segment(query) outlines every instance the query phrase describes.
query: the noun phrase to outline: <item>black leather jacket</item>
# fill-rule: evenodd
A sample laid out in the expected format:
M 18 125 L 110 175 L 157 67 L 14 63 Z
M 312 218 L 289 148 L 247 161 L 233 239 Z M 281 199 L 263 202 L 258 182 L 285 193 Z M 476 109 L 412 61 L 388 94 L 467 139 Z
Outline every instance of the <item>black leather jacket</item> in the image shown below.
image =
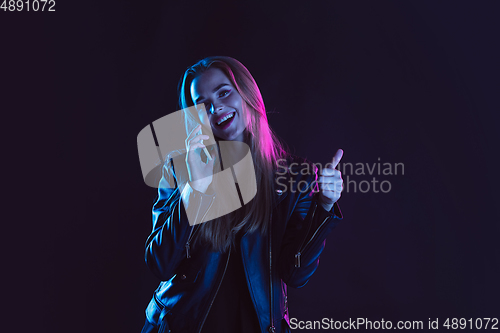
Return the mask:
M 270 231 L 263 237 L 259 232 L 243 234 L 240 244 L 249 291 L 255 308 L 262 332 L 290 332 L 287 302 L 287 286 L 299 288 L 305 285 L 318 267 L 320 255 L 325 245 L 325 239 L 343 216 L 336 202 L 330 213 L 317 203 L 317 195 L 310 195 L 312 183 L 316 177 L 311 164 L 305 160 L 294 157 L 288 161 L 288 169 L 277 176 L 276 203 L 272 213 Z M 153 230 L 146 243 L 146 263 L 153 273 L 162 280 L 146 310 L 147 320 L 161 332 L 200 332 L 223 278 L 231 251 L 226 253 L 214 252 L 201 246 L 190 246 L 199 225 L 190 226 L 183 206 L 179 189 L 167 188 L 173 175 L 164 166 L 157 199 L 153 207 Z M 200 206 L 200 211 L 208 210 L 214 195 L 202 193 L 191 189 L 189 200 Z M 307 172 L 300 172 L 305 168 L 309 168 Z M 296 188 L 299 184 L 301 191 Z

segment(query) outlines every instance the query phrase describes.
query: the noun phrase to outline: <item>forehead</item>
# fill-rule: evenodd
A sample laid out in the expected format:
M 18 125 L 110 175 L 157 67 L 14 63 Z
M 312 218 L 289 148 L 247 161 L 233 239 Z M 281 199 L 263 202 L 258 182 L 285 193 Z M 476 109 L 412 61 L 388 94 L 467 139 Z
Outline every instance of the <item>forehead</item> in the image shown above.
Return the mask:
M 191 84 L 190 91 L 193 98 L 197 98 L 199 96 L 205 96 L 213 92 L 213 89 L 222 83 L 226 83 L 231 85 L 230 81 L 224 73 L 220 69 L 216 68 L 210 68 L 200 75 L 193 80 Z

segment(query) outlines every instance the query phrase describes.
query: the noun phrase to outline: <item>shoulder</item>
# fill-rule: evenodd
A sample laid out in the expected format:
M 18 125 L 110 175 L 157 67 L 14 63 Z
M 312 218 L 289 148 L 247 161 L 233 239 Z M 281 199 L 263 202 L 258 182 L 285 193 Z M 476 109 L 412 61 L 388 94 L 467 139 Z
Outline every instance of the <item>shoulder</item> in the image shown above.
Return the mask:
M 309 159 L 290 154 L 286 159 L 282 159 L 275 174 L 275 180 L 279 190 L 287 192 L 296 193 L 309 192 L 314 183 L 317 179 L 317 172 L 318 168 Z
M 288 173 L 292 174 L 301 173 L 305 175 L 309 173 L 314 174 L 318 166 L 316 165 L 306 158 L 301 157 L 293 154 L 289 154 L 284 158 L 277 160 L 277 174 L 284 173 Z

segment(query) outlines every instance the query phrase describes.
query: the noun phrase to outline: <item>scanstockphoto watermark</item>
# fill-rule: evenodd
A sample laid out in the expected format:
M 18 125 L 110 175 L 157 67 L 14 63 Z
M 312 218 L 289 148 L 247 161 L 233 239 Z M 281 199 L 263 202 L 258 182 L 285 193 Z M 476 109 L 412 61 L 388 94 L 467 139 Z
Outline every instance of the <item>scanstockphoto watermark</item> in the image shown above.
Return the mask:
M 424 328 L 424 321 L 401 321 L 393 322 L 389 320 L 370 320 L 366 318 L 350 318 L 347 320 L 335 320 L 331 318 L 324 318 L 320 321 L 317 320 L 313 321 L 302 321 L 295 318 L 290 318 L 290 328 L 293 330 L 297 329 L 302 330 L 378 330 L 394 329 L 403 330 L 420 330 Z M 429 324 L 429 328 L 431 328 L 431 324 Z
M 398 176 L 404 176 L 405 169 L 403 162 L 383 162 L 380 157 L 374 162 L 368 162 L 364 163 L 360 162 L 355 163 L 347 162 L 338 164 L 337 168 L 341 173 L 343 182 L 342 185 L 342 191 L 348 193 L 389 193 L 393 188 L 391 181 L 391 177 Z M 332 164 L 328 163 L 324 165 L 320 163 L 292 163 L 288 166 L 285 159 L 281 159 L 277 161 L 277 176 L 276 181 L 280 190 L 284 191 L 299 192 L 303 192 L 309 189 L 308 182 L 304 180 L 297 181 L 286 177 L 287 172 L 293 175 L 308 175 L 316 173 L 318 175 L 322 174 L 323 170 L 332 168 Z M 316 179 L 311 186 L 317 189 Z
M 382 318 L 379 320 L 371 320 L 367 318 L 348 318 L 348 320 L 337 320 L 330 318 L 322 318 L 322 320 L 300 320 L 292 317 L 289 322 L 291 330 L 344 330 L 371 330 L 408 330 L 412 331 L 425 329 L 438 331 L 451 330 L 498 330 L 499 318 L 481 317 L 477 317 L 459 318 L 455 317 L 439 318 L 429 318 L 425 320 L 405 320 L 393 321 Z

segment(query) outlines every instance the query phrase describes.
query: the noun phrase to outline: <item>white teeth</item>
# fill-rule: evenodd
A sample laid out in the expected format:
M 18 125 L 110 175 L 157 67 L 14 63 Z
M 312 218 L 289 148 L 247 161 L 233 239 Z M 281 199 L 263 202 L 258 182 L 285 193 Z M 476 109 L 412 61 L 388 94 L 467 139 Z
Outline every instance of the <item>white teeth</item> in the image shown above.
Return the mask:
M 220 118 L 219 122 L 216 124 L 219 125 L 226 120 L 233 117 L 234 113 L 231 113 L 227 115 L 221 119 Z

